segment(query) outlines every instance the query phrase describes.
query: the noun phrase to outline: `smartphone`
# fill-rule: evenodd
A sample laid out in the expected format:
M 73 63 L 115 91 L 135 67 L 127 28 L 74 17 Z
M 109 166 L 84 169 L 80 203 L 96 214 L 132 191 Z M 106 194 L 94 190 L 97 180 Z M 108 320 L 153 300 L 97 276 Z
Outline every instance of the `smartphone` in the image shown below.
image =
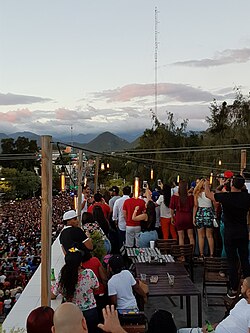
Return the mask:
M 143 181 L 143 189 L 145 189 L 149 186 L 148 185 L 147 181 Z
M 161 179 L 158 179 L 157 181 L 157 185 L 160 186 L 161 186 Z

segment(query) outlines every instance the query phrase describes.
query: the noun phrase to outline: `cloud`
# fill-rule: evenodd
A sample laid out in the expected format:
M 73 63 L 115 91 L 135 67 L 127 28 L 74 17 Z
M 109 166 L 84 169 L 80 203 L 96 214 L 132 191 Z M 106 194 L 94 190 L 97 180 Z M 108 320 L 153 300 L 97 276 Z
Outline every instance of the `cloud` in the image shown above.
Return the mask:
M 27 104 L 31 104 L 40 102 L 41 103 L 52 101 L 52 99 L 48 98 L 44 98 L 32 96 L 24 95 L 20 95 L 9 93 L 6 94 L 0 93 L 0 105 L 12 105 Z
M 176 83 L 159 83 L 157 86 L 157 92 L 159 97 L 163 96 L 168 99 L 177 101 L 178 102 L 211 102 L 215 98 L 220 100 L 223 96 L 212 94 L 211 92 L 196 88 L 186 84 Z M 149 97 L 153 97 L 155 93 L 155 88 L 154 84 L 131 84 L 111 90 L 107 90 L 93 94 L 96 99 L 106 98 L 108 103 L 115 102 L 128 102 L 140 98 Z
M 32 117 L 32 113 L 29 109 L 25 108 L 27 109 L 22 109 L 14 111 L 9 111 L 5 113 L 3 112 L 0 113 L 1 115 L 1 122 L 14 123 L 26 122 Z
M 245 63 L 249 61 L 250 59 L 250 48 L 244 48 L 242 49 L 227 49 L 223 51 L 219 52 L 216 53 L 213 58 L 208 58 L 197 60 L 193 60 L 181 61 L 173 63 L 173 65 L 183 66 L 194 67 L 211 67 L 224 65 L 236 63 Z
M 91 119 L 92 112 L 86 111 L 78 111 L 62 108 L 58 108 L 60 109 L 55 110 L 55 117 L 60 120 L 69 120 L 71 121 L 83 119 Z

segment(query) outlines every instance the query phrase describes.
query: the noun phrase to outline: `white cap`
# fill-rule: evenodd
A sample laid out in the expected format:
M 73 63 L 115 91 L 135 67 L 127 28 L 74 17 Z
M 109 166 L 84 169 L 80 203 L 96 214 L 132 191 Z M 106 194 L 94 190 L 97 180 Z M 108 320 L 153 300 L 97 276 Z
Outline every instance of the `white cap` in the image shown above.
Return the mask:
M 77 217 L 77 214 L 75 210 L 70 210 L 66 212 L 65 212 L 63 216 L 63 221 L 69 220 L 74 218 Z

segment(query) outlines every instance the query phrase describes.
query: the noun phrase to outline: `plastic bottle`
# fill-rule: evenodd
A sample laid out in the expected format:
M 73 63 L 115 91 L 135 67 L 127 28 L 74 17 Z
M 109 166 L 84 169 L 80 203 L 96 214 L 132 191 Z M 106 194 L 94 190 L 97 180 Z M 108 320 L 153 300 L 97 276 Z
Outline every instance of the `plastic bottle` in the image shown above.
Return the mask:
M 215 332 L 213 327 L 210 322 L 206 320 L 207 332 L 211 332 L 209 333 Z
M 51 282 L 54 282 L 56 280 L 55 275 L 55 273 L 54 268 L 51 268 Z

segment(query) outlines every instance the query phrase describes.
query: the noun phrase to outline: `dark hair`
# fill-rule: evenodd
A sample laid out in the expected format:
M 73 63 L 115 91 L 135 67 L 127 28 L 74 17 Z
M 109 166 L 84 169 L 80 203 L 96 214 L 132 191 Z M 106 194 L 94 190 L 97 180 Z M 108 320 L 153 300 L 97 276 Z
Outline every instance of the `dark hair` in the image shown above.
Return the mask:
M 74 295 L 76 287 L 78 280 L 78 271 L 80 264 L 81 266 L 82 258 L 82 254 L 78 251 L 74 252 L 67 252 L 65 256 L 65 265 L 62 267 L 61 272 L 59 283 L 63 295 L 67 301 L 71 301 Z
M 53 325 L 53 319 L 54 311 L 51 307 L 45 306 L 41 306 L 31 311 L 27 318 L 26 323 L 26 327 L 27 333 L 51 333 L 51 328 Z
M 237 189 L 241 190 L 245 183 L 245 179 L 240 175 L 237 175 L 233 178 L 232 185 L 233 186 Z
M 94 197 L 95 202 L 101 202 L 102 198 L 103 198 L 102 194 L 98 193 L 96 193 L 95 192 Z
M 82 223 L 83 225 L 87 223 L 93 223 L 94 221 L 94 219 L 92 213 L 88 212 L 84 212 L 82 215 Z
M 169 311 L 158 309 L 152 316 L 150 320 L 148 325 L 148 329 L 147 333 L 160 333 L 164 332 L 171 333 L 177 333 L 177 328 L 173 319 L 172 315 Z
M 165 207 L 169 207 L 171 196 L 171 189 L 170 185 L 166 184 L 163 185 L 163 189 L 162 191 L 164 199 L 164 204 L 167 206 Z
M 101 207 L 97 205 L 95 205 L 93 209 L 93 218 L 95 222 L 97 222 L 106 235 L 110 234 L 109 233 L 109 225 L 107 220 L 104 215 L 103 211 Z
M 131 190 L 130 186 L 125 186 L 123 189 L 123 194 L 126 195 L 130 195 L 131 191 Z
M 178 190 L 179 194 L 180 205 L 181 209 L 185 204 L 187 201 L 188 195 L 187 186 L 187 182 L 183 180 L 182 179 L 179 183 L 179 192 Z
M 114 274 L 120 273 L 124 268 L 125 268 L 123 259 L 121 255 L 113 255 L 109 260 L 109 262 L 108 263 L 112 270 Z
M 156 216 L 155 205 L 153 201 L 149 200 L 147 203 L 146 208 L 146 213 L 148 217 L 147 223 L 148 229 L 149 227 L 151 228 L 155 226 L 156 220 Z

